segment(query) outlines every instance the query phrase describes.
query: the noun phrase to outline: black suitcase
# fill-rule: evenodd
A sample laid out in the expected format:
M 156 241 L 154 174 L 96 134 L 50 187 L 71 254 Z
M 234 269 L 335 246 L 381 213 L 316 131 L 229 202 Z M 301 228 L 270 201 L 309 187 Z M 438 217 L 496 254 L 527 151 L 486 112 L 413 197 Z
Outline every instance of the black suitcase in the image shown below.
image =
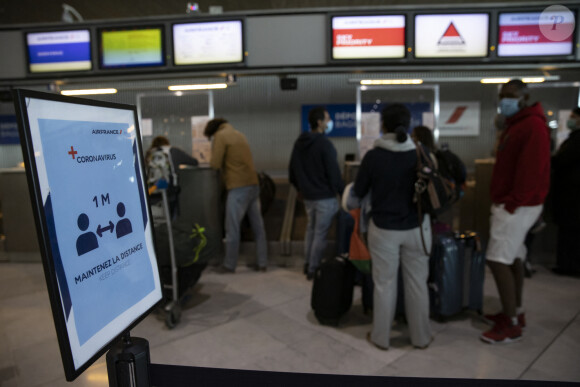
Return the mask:
M 483 289 L 485 277 L 485 256 L 481 244 L 479 235 L 474 232 L 467 232 L 455 236 L 460 252 L 460 257 L 464 256 L 463 292 L 463 307 L 481 312 L 483 307 Z
M 315 272 L 311 298 L 311 306 L 314 311 L 316 317 L 321 324 L 326 325 L 338 326 L 339 320 L 350 308 L 352 304 L 353 297 L 355 269 L 348 259 L 340 256 L 337 256 L 332 258 L 323 260 Z

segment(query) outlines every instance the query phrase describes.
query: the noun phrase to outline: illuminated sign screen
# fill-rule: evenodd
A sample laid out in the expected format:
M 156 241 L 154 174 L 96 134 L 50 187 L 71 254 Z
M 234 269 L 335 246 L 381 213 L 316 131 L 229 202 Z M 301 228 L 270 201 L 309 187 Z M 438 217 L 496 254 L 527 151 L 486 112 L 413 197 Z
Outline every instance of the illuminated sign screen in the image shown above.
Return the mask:
M 489 15 L 485 13 L 478 14 L 447 14 L 415 15 L 415 46 L 414 50 L 416 58 L 469 58 L 486 57 L 488 52 Z
M 151 66 L 160 66 L 165 64 L 163 45 L 163 35 L 161 26 L 152 28 L 119 29 L 103 30 L 100 31 L 100 64 L 102 68 L 142 67 Z
M 570 55 L 573 53 L 573 36 L 572 32 L 575 25 L 573 15 L 571 21 L 566 13 L 529 12 L 527 13 L 501 13 L 499 17 L 498 46 L 498 56 L 503 57 L 534 56 L 547 56 Z M 556 29 L 563 30 L 569 30 L 570 34 L 558 34 Z
M 243 43 L 242 20 L 235 20 L 231 21 L 221 21 L 178 24 L 173 25 L 173 41 L 174 65 L 196 65 L 226 63 L 239 63 L 243 62 L 244 55 L 243 50 Z
M 67 380 L 72 380 L 101 355 L 116 338 L 146 315 L 162 298 L 160 281 L 153 241 L 152 226 L 147 196 L 141 143 L 135 106 L 106 103 L 31 91 L 18 90 L 16 99 L 22 146 L 30 187 L 50 300 Z
M 61 72 L 91 70 L 92 66 L 91 61 L 91 49 L 90 34 L 89 30 L 74 30 L 70 31 L 63 31 L 28 33 L 26 36 L 29 65 L 29 69 L 30 73 Z
M 340 60 L 343 59 L 374 59 L 403 58 L 405 55 L 405 16 L 401 15 L 387 15 L 383 16 L 336 16 L 332 18 L 332 37 L 333 41 L 332 50 L 332 59 Z

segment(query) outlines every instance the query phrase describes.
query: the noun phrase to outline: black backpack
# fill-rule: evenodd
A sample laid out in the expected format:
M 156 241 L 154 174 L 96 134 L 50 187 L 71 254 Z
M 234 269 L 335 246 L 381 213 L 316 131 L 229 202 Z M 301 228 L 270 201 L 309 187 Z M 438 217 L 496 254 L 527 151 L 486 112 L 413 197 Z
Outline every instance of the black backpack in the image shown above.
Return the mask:
M 466 169 L 464 164 L 458 156 L 446 148 L 443 148 L 436 151 L 435 154 L 437 160 L 439 172 L 444 176 L 455 184 L 455 202 L 463 196 L 463 189 L 462 187 L 466 180 Z

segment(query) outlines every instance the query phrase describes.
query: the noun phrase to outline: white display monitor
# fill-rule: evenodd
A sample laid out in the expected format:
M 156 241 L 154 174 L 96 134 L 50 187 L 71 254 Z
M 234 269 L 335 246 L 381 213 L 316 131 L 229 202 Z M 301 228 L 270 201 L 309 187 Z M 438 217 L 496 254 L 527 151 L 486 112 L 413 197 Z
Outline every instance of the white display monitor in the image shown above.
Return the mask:
M 140 67 L 161 66 L 165 64 L 165 55 L 163 33 L 163 27 L 127 27 L 123 28 L 100 29 L 99 34 L 100 64 L 101 68 L 131 68 Z
M 332 59 L 336 60 L 353 59 L 380 59 L 405 58 L 405 15 L 374 15 L 372 16 L 334 16 L 331 21 L 332 29 Z
M 33 73 L 83 71 L 92 70 L 91 55 L 91 42 L 89 30 L 72 30 L 68 31 L 58 31 L 26 33 L 29 71 Z
M 498 44 L 497 51 L 499 57 L 544 56 L 560 56 L 573 54 L 573 34 L 571 33 L 567 36 L 562 36 L 563 40 L 556 36 L 557 40 L 549 34 L 554 26 L 555 20 L 562 22 L 557 25 L 558 30 L 574 30 L 574 19 L 568 20 L 570 13 L 544 12 L 521 12 L 519 13 L 500 13 L 499 18 Z M 548 29 L 548 33 L 542 28 L 542 24 Z
M 71 381 L 108 349 L 116 338 L 136 325 L 163 298 L 153 241 L 151 216 L 148 203 L 139 127 L 135 107 L 17 89 L 15 97 L 21 140 L 47 285 L 66 378 Z
M 489 14 L 485 13 L 475 13 L 471 14 L 423 14 L 415 16 L 415 39 L 414 54 L 416 58 L 480 58 L 488 56 Z
M 241 20 L 199 22 L 173 25 L 173 56 L 175 65 L 197 65 L 230 63 L 242 63 L 244 59 L 243 44 L 243 29 Z

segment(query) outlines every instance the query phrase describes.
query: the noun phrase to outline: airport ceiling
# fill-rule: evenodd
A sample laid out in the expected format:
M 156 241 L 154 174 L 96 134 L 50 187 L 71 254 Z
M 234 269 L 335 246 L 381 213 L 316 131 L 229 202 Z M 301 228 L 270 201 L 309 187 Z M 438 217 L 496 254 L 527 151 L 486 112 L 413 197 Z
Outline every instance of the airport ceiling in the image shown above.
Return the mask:
M 15 24 L 61 23 L 63 11 L 63 3 L 70 5 L 82 16 L 85 21 L 167 16 L 185 14 L 188 0 L 100 0 L 94 1 L 84 0 L 22 0 L 0 0 L 0 27 Z M 445 0 L 439 1 L 417 0 L 298 0 L 294 1 L 286 0 L 202 0 L 196 1 L 202 13 L 209 13 L 209 6 L 221 6 L 224 12 L 243 12 L 261 10 L 279 10 L 286 9 L 309 8 L 350 7 L 382 7 L 390 5 L 403 6 L 437 5 L 446 4 L 457 6 L 482 3 L 477 0 Z M 502 4 L 511 3 L 518 3 L 522 4 L 522 0 L 502 0 Z

